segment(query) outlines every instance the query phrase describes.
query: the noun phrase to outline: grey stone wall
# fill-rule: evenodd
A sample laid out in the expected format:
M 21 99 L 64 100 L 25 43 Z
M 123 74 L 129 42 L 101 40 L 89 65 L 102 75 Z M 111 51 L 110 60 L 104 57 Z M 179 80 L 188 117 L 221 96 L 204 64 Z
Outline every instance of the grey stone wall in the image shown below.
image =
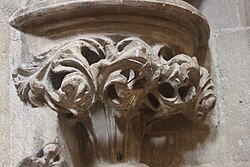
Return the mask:
M 191 123 L 178 116 L 171 118 L 167 121 L 158 124 L 148 133 L 144 143 L 148 151 L 143 153 L 143 160 L 152 166 L 157 167 L 161 164 L 174 167 L 181 166 L 222 167 L 246 167 L 250 166 L 250 95 L 250 25 L 250 0 L 187 0 L 192 4 L 202 11 L 208 20 L 211 28 L 211 37 L 209 43 L 208 55 L 206 58 L 209 63 L 204 64 L 210 69 L 216 85 L 217 97 L 217 104 L 215 109 L 207 117 L 205 123 Z M 48 112 L 48 108 L 43 108 L 35 109 L 25 105 L 17 97 L 11 74 L 14 68 L 23 62 L 27 62 L 34 54 L 40 53 L 50 48 L 46 44 L 51 43 L 51 39 L 39 38 L 29 35 L 25 35 L 15 30 L 8 25 L 8 19 L 13 12 L 28 5 L 46 5 L 46 3 L 54 3 L 59 1 L 53 0 L 34 1 L 30 0 L 0 0 L 0 60 L 1 64 L 0 77 L 0 105 L 0 166 L 7 167 L 14 167 L 23 159 L 31 155 L 44 145 L 55 140 L 57 135 L 57 117 L 55 112 Z
M 250 91 L 248 82 L 250 81 L 250 69 L 249 65 L 250 61 L 250 26 L 249 22 L 250 14 L 250 0 L 224 0 L 220 1 L 214 0 L 205 0 L 200 2 L 199 8 L 207 18 L 211 27 L 210 51 L 210 55 L 213 65 L 212 70 L 215 76 L 217 85 L 217 106 L 215 110 L 208 119 L 210 128 L 210 134 L 204 143 L 200 144 L 196 150 L 188 154 L 194 156 L 196 160 L 192 160 L 186 165 L 197 165 L 204 164 L 204 166 L 237 166 L 239 167 L 250 166 L 250 133 L 249 129 L 250 125 L 249 121 L 250 119 Z M 185 159 L 189 159 L 188 155 Z

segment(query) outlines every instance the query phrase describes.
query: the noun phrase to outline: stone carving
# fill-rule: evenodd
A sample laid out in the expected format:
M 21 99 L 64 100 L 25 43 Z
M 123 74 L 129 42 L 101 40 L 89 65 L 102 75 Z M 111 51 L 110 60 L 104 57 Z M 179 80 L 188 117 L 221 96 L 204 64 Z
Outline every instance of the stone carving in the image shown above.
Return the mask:
M 37 57 L 34 62 L 28 65 L 19 68 L 15 71 L 13 75 L 17 88 L 18 94 L 24 102 L 32 104 L 34 106 L 39 106 L 45 103 L 49 105 L 53 110 L 59 111 L 63 111 L 65 110 L 70 111 L 75 114 L 83 110 L 87 110 L 91 105 L 94 99 L 95 87 L 93 77 L 89 70 L 90 66 L 87 61 L 82 55 L 84 47 L 88 48 L 87 52 L 94 48 L 94 43 L 92 47 L 90 42 L 83 41 L 79 40 L 68 44 L 62 47 L 53 49 L 46 54 L 43 54 Z
M 153 90 L 148 94 L 147 103 L 146 103 L 149 108 L 157 112 L 158 117 L 165 116 L 173 114 L 182 113 L 188 118 L 194 120 L 203 118 L 204 114 L 205 113 L 213 108 L 215 103 L 215 98 L 213 90 L 213 86 L 209 77 L 208 72 L 204 67 L 199 66 L 196 57 L 192 58 L 183 54 L 179 54 L 167 61 L 163 59 L 161 60 L 163 67 L 162 72 L 161 70 L 160 78 Z
M 18 94 L 25 103 L 29 103 L 33 106 L 40 106 L 46 104 L 52 109 L 60 113 L 71 113 L 78 119 L 74 119 L 75 123 L 79 122 L 83 123 L 88 132 L 97 165 L 101 161 L 107 165 L 111 164 L 135 162 L 140 162 L 140 148 L 141 142 L 147 127 L 156 120 L 162 119 L 174 114 L 180 113 L 189 119 L 194 120 L 200 120 L 205 114 L 213 108 L 216 100 L 213 90 L 213 86 L 207 70 L 198 64 L 196 57 L 191 57 L 184 54 L 175 54 L 170 46 L 155 43 L 150 45 L 145 41 L 136 37 L 124 37 L 119 40 L 115 40 L 111 37 L 103 36 L 98 37 L 85 37 L 67 42 L 51 50 L 36 57 L 34 61 L 28 65 L 19 68 L 12 74 L 14 79 Z M 104 121 L 103 126 L 97 127 L 97 121 Z M 144 164 L 135 164 L 138 166 Z
M 60 146 L 56 143 L 49 143 L 49 144 L 45 146 L 38 151 L 37 150 L 36 154 L 25 159 L 18 165 L 21 167 L 69 167 L 68 165 L 64 160 L 61 151 Z
M 214 105 L 215 99 L 213 92 L 213 87 L 207 70 L 203 67 L 199 66 L 196 57 L 191 57 L 184 54 L 179 54 L 169 59 L 165 59 L 168 55 L 161 54 L 161 50 L 166 48 L 171 49 L 166 46 L 161 47 L 158 51 L 138 38 L 126 38 L 116 43 L 110 39 L 106 38 L 84 38 L 69 42 L 53 49 L 46 53 L 42 54 L 35 58 L 34 62 L 21 67 L 14 71 L 13 76 L 18 94 L 25 103 L 29 103 L 34 106 L 39 106 L 45 103 L 57 112 L 70 112 L 76 115 L 89 109 L 97 100 L 101 100 L 109 107 L 114 108 L 120 111 L 125 110 L 130 110 L 136 108 L 140 108 L 142 103 L 146 104 L 149 108 L 157 112 L 157 115 L 165 116 L 182 112 L 186 114 L 190 112 L 198 117 L 202 117 L 204 113 L 212 109 Z M 102 43 L 97 41 L 102 39 Z
M 86 166 L 126 166 L 147 167 L 140 162 L 141 147 L 144 136 L 154 122 L 165 119 L 175 114 L 181 114 L 190 120 L 197 121 L 202 119 L 214 107 L 216 99 L 209 73 L 204 67 L 200 66 L 196 57 L 201 48 L 206 47 L 209 37 L 209 26 L 203 15 L 195 8 L 180 0 L 124 0 L 120 1 L 106 0 L 81 0 L 56 3 L 52 5 L 44 6 L 28 7 L 17 12 L 10 19 L 10 24 L 24 33 L 29 33 L 33 37 L 37 38 L 44 37 L 53 43 L 64 40 L 65 36 L 72 40 L 65 42 L 50 50 L 35 57 L 31 63 L 18 68 L 13 72 L 13 77 L 18 94 L 22 101 L 34 107 L 46 105 L 58 113 L 58 118 L 63 138 L 67 147 L 67 153 L 72 159 L 72 164 L 79 167 Z M 43 148 L 43 154 L 38 153 L 22 162 L 31 166 L 50 166 L 57 165 L 57 145 L 51 144 Z M 86 34 L 81 38 L 79 34 Z M 86 158 L 87 163 L 81 161 Z M 80 37 L 74 40 L 73 36 Z M 49 152 L 53 152 L 51 157 Z M 73 161 L 77 161 L 75 165 Z

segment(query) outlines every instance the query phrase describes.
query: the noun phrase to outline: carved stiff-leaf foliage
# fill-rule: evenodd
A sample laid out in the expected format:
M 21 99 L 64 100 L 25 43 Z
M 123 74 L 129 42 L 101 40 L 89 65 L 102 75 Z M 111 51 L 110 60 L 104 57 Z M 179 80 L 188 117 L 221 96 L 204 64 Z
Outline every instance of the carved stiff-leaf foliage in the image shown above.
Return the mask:
M 72 113 L 66 115 L 60 114 L 66 117 L 69 122 L 69 126 L 79 125 L 79 122 L 84 125 L 93 152 L 93 156 L 96 161 L 111 162 L 111 163 L 130 162 L 136 160 L 139 162 L 140 149 L 142 139 L 147 129 L 154 121 L 180 113 L 190 120 L 198 120 L 204 117 L 205 113 L 211 110 L 214 106 L 216 98 L 215 97 L 210 77 L 207 70 L 199 65 L 196 58 L 183 54 L 176 54 L 170 47 L 159 44 L 150 45 L 138 38 L 125 38 L 118 41 L 113 40 L 107 37 L 100 37 L 96 38 L 84 38 L 70 41 L 39 56 L 31 64 L 18 68 L 13 74 L 14 79 L 18 94 L 22 100 L 35 106 L 40 106 L 46 104 L 55 111 L 60 112 Z M 42 158 L 34 156 L 27 159 L 29 163 L 40 164 L 40 161 L 47 165 L 50 161 L 46 161 Z M 138 162 L 135 166 L 139 166 Z
M 151 51 L 151 47 L 147 44 L 141 40 L 132 38 L 126 38 L 118 43 L 116 46 L 117 50 L 117 58 L 111 61 L 109 66 L 102 67 L 103 72 L 100 72 L 99 78 L 99 82 L 100 88 L 99 92 L 102 99 L 108 106 L 113 107 L 119 110 L 129 110 L 135 108 L 139 106 L 149 90 L 154 86 L 155 81 L 159 75 L 159 71 L 156 65 L 152 61 L 155 56 Z
M 18 166 L 21 167 L 69 167 L 69 166 L 66 161 L 65 161 L 62 153 L 62 149 L 59 145 L 58 143 L 50 143 L 43 147 L 33 155 L 27 158 L 26 158 L 21 162 L 20 162 Z
M 84 40 L 79 40 L 68 43 L 52 50 L 46 54 L 38 66 L 25 66 L 17 69 L 13 74 L 14 79 L 18 94 L 23 101 L 27 103 L 30 103 L 34 106 L 39 106 L 46 103 L 54 110 L 59 112 L 69 111 L 75 114 L 78 112 L 88 109 L 91 105 L 93 103 L 96 89 L 95 81 L 90 71 L 90 64 L 87 56 L 91 53 L 92 54 L 100 55 L 96 41 L 86 39 Z
M 213 85 L 211 81 L 210 74 L 209 76 L 208 70 L 203 67 L 200 67 L 200 77 L 199 88 L 200 88 L 198 93 L 195 106 L 193 106 L 193 110 L 187 110 L 182 114 L 187 118 L 191 120 L 200 120 L 204 117 L 206 113 L 210 111 L 214 108 L 216 100 L 216 96 L 214 94 L 214 89 Z
M 146 99 L 145 104 L 151 109 L 157 113 L 153 117 L 159 117 L 168 116 L 174 114 L 181 113 L 188 118 L 194 120 L 201 119 L 204 115 L 204 113 L 210 110 L 214 107 L 215 101 L 215 96 L 213 92 L 213 87 L 207 70 L 203 67 L 199 66 L 196 57 L 190 57 L 184 54 L 180 54 L 175 56 L 168 61 L 164 60 L 162 63 L 163 67 L 160 77 L 155 88 L 151 90 Z
M 155 118 L 165 117 L 174 114 L 181 113 L 188 118 L 196 120 L 202 118 L 206 112 L 210 111 L 214 107 L 215 101 L 215 97 L 212 84 L 207 70 L 199 65 L 196 58 L 181 54 L 175 56 L 173 51 L 167 46 L 160 47 L 160 45 L 152 47 L 141 39 L 129 37 L 116 42 L 106 36 L 101 38 L 85 38 L 71 41 L 48 52 L 40 56 L 31 64 L 17 69 L 13 75 L 17 89 L 18 94 L 23 101 L 31 103 L 34 106 L 39 106 L 45 103 L 49 105 L 52 109 L 58 112 L 62 112 L 69 111 L 75 114 L 82 111 L 88 110 L 96 100 L 100 100 L 110 108 L 114 108 L 118 111 L 131 111 L 131 109 L 139 108 L 146 106 L 156 113 L 151 116 Z

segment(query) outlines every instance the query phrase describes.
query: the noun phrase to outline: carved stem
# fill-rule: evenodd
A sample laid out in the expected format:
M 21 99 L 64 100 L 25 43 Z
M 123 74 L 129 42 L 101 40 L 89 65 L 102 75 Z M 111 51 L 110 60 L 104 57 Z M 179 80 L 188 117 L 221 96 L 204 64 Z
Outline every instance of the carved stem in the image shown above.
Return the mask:
M 139 162 L 140 158 L 140 154 L 141 138 L 142 136 L 140 126 L 140 116 L 123 118 L 117 115 L 118 111 L 115 109 L 107 107 L 104 103 L 97 101 L 94 106 L 90 108 L 89 113 L 84 115 L 85 118 L 81 119 L 90 135 L 89 138 L 91 145 L 93 149 L 93 155 L 97 165 L 101 163 L 106 164 L 112 164 L 128 162 Z

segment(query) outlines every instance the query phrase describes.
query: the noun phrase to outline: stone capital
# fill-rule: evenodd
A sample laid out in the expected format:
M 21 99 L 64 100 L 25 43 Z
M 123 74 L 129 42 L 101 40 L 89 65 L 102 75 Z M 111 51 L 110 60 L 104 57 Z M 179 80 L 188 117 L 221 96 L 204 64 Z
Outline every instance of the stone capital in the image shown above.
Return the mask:
M 90 146 L 95 166 L 146 166 L 140 162 L 141 143 L 148 128 L 156 121 L 166 119 L 172 115 L 181 114 L 188 119 L 194 121 L 201 120 L 205 114 L 213 109 L 216 99 L 213 85 L 208 70 L 201 65 L 197 60 L 205 55 L 199 55 L 199 50 L 206 47 L 209 39 L 209 26 L 203 15 L 195 8 L 180 0 L 125 0 L 121 1 L 107 0 L 86 0 L 82 1 L 73 1 L 49 6 L 24 9 L 14 14 L 10 23 L 14 27 L 23 32 L 40 37 L 46 37 L 51 39 L 60 38 L 64 36 L 69 36 L 73 38 L 65 40 L 50 50 L 35 56 L 32 62 L 22 65 L 13 72 L 13 77 L 18 94 L 22 101 L 34 107 L 46 105 L 59 114 L 59 118 L 70 122 L 70 128 L 82 127 L 87 132 L 84 137 Z

